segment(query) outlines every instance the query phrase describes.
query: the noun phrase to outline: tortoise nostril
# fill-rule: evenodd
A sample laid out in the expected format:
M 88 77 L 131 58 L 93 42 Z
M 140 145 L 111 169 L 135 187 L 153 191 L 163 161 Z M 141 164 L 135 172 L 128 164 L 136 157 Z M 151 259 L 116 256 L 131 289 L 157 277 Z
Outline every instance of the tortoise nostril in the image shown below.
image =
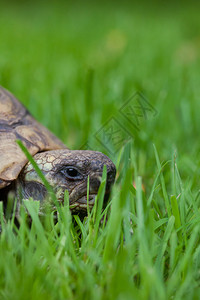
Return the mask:
M 91 194 L 92 193 L 97 193 L 101 183 L 101 176 L 94 176 L 96 177 L 91 177 L 89 181 L 89 186 Z
M 115 178 L 115 173 L 114 173 L 111 171 L 110 170 L 107 174 L 107 181 L 109 182 L 113 182 Z
M 114 182 L 116 174 L 116 169 L 114 165 L 112 165 L 109 169 L 108 167 L 107 176 L 107 181 L 110 181 L 112 184 Z

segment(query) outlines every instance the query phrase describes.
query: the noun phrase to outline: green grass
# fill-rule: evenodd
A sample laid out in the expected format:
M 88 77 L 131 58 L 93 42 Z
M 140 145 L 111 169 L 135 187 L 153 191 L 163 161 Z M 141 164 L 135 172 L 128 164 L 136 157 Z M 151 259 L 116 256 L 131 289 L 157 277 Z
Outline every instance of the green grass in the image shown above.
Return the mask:
M 40 219 L 38 215 L 38 202 L 25 201 L 20 213 L 21 225 L 18 230 L 11 220 L 6 222 L 0 209 L 2 232 L 0 238 L 0 299 L 145 299 L 198 299 L 200 291 L 200 207 L 199 187 L 200 167 L 199 117 L 200 105 L 199 71 L 200 67 L 199 4 L 176 3 L 160 4 L 155 2 L 135 4 L 127 1 L 122 4 L 114 2 L 93 3 L 37 2 L 32 3 L 11 1 L 7 5 L 0 4 L 0 84 L 10 90 L 23 102 L 36 118 L 64 141 L 70 149 L 80 149 L 86 142 L 91 149 L 105 152 L 115 163 L 118 170 L 117 178 L 111 197 L 111 204 L 101 213 L 101 200 L 105 181 L 103 181 L 95 210 L 82 222 L 75 216 L 70 215 L 66 194 L 65 204 L 60 210 L 58 223 L 54 225 L 52 213 Z M 139 119 L 138 129 L 120 112 L 122 107 L 135 92 L 141 93 L 149 103 L 151 111 L 146 119 L 144 113 Z M 102 127 L 107 130 L 109 124 L 119 131 L 118 143 L 104 136 Z M 27 209 L 33 220 L 31 230 L 26 225 Z

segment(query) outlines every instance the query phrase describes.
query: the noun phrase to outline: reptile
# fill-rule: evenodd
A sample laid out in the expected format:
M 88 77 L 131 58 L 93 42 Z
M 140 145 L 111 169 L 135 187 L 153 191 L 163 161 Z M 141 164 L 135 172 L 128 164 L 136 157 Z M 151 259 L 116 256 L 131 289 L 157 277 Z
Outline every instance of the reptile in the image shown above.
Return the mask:
M 19 146 L 16 140 L 20 140 L 32 156 L 52 188 L 60 204 L 64 202 L 65 191 L 68 190 L 69 196 L 69 203 L 72 211 L 79 211 L 87 213 L 87 195 L 88 175 L 89 177 L 89 193 L 88 204 L 92 209 L 101 181 L 104 164 L 106 165 L 107 173 L 107 177 L 104 203 L 106 203 L 115 179 L 116 171 L 115 165 L 109 157 L 102 153 L 97 151 L 83 150 L 71 150 L 67 148 L 65 144 L 46 128 L 33 118 L 33 117 L 17 98 L 4 88 L 0 86 L 0 200 L 6 205 L 9 193 L 13 192 L 18 202 L 20 199 L 30 199 L 37 200 L 44 203 L 47 198 L 48 194 L 47 188 L 33 166 L 28 160 L 26 156 Z

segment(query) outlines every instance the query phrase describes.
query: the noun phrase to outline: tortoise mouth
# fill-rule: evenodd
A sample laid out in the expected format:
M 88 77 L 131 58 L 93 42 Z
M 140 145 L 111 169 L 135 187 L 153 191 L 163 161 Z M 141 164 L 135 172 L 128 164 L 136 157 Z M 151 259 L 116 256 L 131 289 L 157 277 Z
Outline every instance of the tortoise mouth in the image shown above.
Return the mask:
M 75 211 L 79 210 L 83 210 L 86 211 L 88 206 L 91 210 L 94 205 L 95 201 L 95 196 L 96 198 L 97 194 L 90 194 L 88 198 L 88 202 L 87 199 L 87 195 L 85 195 L 81 197 L 71 204 L 70 205 L 70 210 Z

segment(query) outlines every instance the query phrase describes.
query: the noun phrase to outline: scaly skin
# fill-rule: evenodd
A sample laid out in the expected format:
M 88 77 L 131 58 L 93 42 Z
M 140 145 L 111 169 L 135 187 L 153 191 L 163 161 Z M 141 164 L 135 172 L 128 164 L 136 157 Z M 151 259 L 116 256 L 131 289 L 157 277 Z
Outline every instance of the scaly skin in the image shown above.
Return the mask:
M 83 150 L 71 150 L 63 149 L 61 150 L 46 151 L 34 155 L 34 159 L 50 184 L 52 186 L 59 201 L 63 202 L 65 190 L 67 189 L 69 193 L 70 206 L 72 210 L 86 210 L 87 204 L 87 185 L 88 175 L 90 180 L 89 189 L 89 205 L 93 206 L 95 197 L 98 191 L 102 176 L 103 166 L 106 165 L 107 169 L 107 177 L 106 194 L 109 194 L 111 186 L 114 182 L 116 171 L 115 166 L 111 160 L 105 155 L 99 152 Z M 17 188 L 24 199 L 28 199 L 31 197 L 35 200 L 39 200 L 43 202 L 48 194 L 42 181 L 30 163 L 28 163 L 23 169 L 17 180 Z

